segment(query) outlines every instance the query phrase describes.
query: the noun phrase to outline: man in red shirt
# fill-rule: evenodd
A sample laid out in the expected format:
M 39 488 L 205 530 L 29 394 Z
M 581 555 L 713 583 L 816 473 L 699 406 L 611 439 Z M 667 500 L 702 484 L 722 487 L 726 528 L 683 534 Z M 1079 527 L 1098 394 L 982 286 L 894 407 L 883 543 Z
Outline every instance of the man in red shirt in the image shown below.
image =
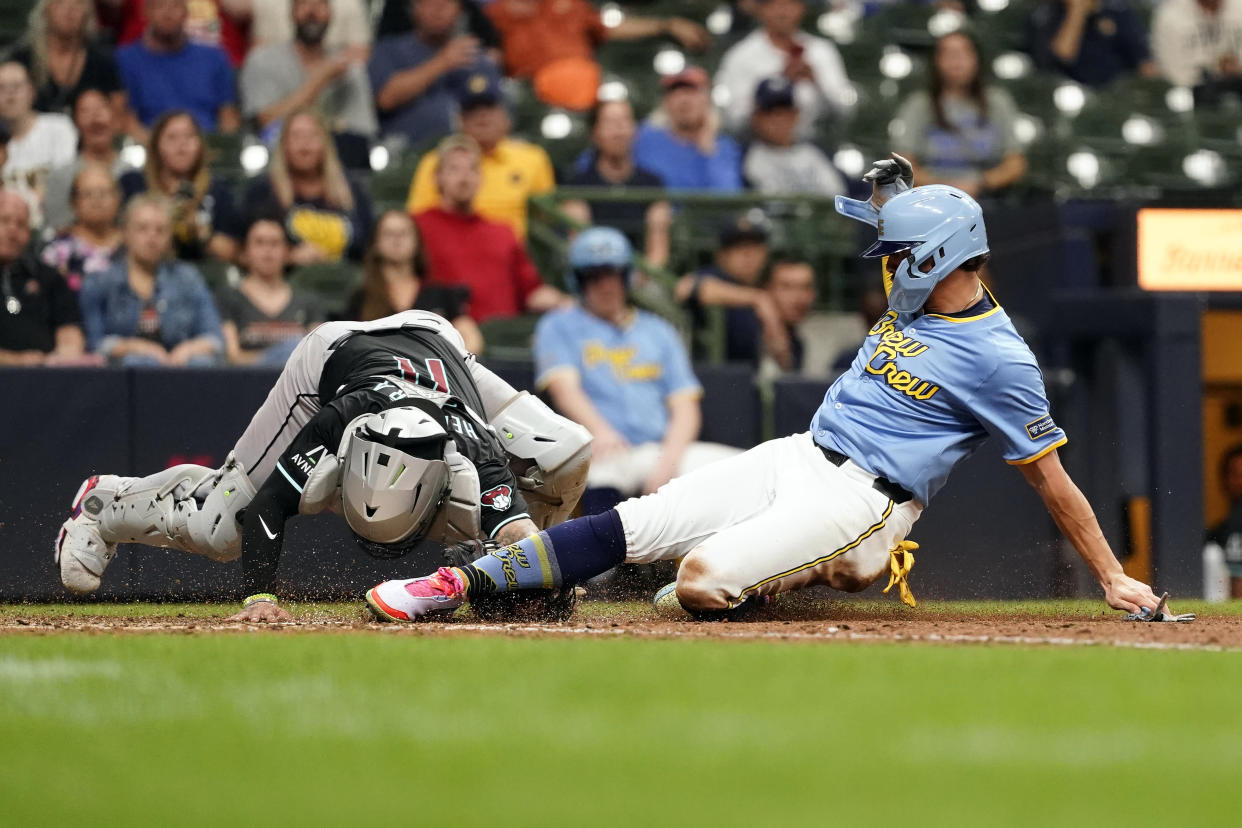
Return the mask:
M 436 183 L 441 197 L 441 205 L 417 213 L 414 217 L 423 243 L 431 282 L 470 287 L 468 313 L 477 321 L 541 312 L 572 303 L 572 299 L 560 291 L 543 283 L 525 249 L 508 225 L 483 218 L 474 212 L 472 202 L 480 183 L 480 150 L 475 140 L 463 135 L 455 135 L 442 140 L 437 151 Z

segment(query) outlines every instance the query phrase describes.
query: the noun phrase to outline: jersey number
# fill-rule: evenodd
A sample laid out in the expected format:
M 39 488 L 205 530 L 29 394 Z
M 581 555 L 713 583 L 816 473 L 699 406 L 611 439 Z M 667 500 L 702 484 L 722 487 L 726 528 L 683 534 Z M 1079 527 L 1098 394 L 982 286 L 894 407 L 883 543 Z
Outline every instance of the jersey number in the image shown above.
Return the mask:
M 417 370 L 409 357 L 394 357 L 403 378 L 423 387 L 427 387 L 445 393 L 449 393 L 449 388 L 447 376 L 442 360 L 430 358 L 425 359 L 427 375 Z

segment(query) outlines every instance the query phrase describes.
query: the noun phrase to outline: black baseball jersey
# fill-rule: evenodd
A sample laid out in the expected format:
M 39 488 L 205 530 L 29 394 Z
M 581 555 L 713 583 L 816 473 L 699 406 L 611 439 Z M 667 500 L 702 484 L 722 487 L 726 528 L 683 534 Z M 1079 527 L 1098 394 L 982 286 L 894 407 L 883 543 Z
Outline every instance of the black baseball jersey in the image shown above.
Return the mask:
M 464 357 L 448 342 L 431 330 L 401 329 L 372 333 L 361 331 L 346 333 L 329 349 L 318 387 L 320 409 L 281 453 L 274 470 L 259 489 L 244 517 L 242 558 L 247 587 L 252 593 L 269 589 L 279 560 L 285 522 L 299 511 L 299 503 L 309 475 L 323 456 L 335 454 L 350 422 L 360 416 L 410 404 L 410 394 L 394 378 L 450 395 L 441 408 L 459 452 L 473 462 L 478 473 L 481 493 L 480 526 L 489 539 L 506 524 L 529 516 L 501 443 L 484 419 L 484 407 Z

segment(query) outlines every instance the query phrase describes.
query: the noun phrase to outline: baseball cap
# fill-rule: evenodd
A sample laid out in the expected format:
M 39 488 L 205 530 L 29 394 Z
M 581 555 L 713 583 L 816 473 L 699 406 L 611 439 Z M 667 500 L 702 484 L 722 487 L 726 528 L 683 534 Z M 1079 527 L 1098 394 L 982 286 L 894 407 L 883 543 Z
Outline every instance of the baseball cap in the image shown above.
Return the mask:
M 754 98 L 754 107 L 756 111 L 768 111 L 781 108 L 796 108 L 793 85 L 783 77 L 773 77 L 762 80 L 756 88 Z
M 665 92 L 681 87 L 705 88 L 709 85 L 710 79 L 708 73 L 699 66 L 689 65 L 679 72 L 663 76 L 660 81 L 661 89 Z
M 764 225 L 753 220 L 747 216 L 743 215 L 727 222 L 721 226 L 719 237 L 719 247 L 725 248 L 748 243 L 766 243 L 768 239 L 768 232 Z
M 467 78 L 463 89 L 459 96 L 459 105 L 462 112 L 480 107 L 493 106 L 503 103 L 503 94 L 498 78 L 494 74 L 483 72 L 477 72 L 472 74 Z

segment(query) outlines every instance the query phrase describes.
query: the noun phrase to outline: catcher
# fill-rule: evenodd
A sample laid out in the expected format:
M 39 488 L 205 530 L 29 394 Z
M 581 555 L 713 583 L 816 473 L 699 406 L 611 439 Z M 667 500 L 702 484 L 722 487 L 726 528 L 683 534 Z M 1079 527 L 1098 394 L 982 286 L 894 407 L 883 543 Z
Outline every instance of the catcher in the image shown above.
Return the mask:
M 119 543 L 133 542 L 177 549 L 227 562 L 241 556 L 248 597 L 233 621 L 280 621 L 290 619 L 271 591 L 289 517 L 331 509 L 343 515 L 360 546 L 377 557 L 396 558 L 427 538 L 449 544 L 488 538 L 506 545 L 568 518 L 584 487 L 590 455 L 590 434 L 526 392 L 519 392 L 475 360 L 450 322 L 425 311 L 409 311 L 371 322 L 335 322 L 321 325 L 299 342 L 274 387 L 220 469 L 182 464 L 144 478 L 96 475 L 82 483 L 56 541 L 55 556 L 63 585 L 78 594 L 95 590 Z
M 1068 439 L 1051 417 L 1037 360 L 978 275 L 990 256 L 982 210 L 968 194 L 949 186 L 914 187 L 909 163 L 896 157 L 878 162 L 866 178 L 874 183 L 870 201 L 837 198 L 837 211 L 878 228 L 878 241 L 862 255 L 883 258 L 889 310 L 875 323 L 849 370 L 831 385 L 807 432 L 765 442 L 744 454 L 670 481 L 655 493 L 624 502 L 609 512 L 568 522 L 422 579 L 384 582 L 368 592 L 368 603 L 380 618 L 407 621 L 491 593 L 578 582 L 618 564 L 684 558 L 676 582 L 657 592 L 657 606 L 679 607 L 700 617 L 725 617 L 777 593 L 817 584 L 857 592 L 887 573 L 907 604 L 916 605 L 906 581 L 917 545 L 905 539 L 924 508 L 958 463 L 989 438 L 1000 442 L 1006 460 L 1019 468 L 1097 579 L 1111 608 L 1161 617 L 1165 607 L 1146 584 L 1125 575 L 1104 538 L 1089 503 L 1063 469 L 1056 450 Z

